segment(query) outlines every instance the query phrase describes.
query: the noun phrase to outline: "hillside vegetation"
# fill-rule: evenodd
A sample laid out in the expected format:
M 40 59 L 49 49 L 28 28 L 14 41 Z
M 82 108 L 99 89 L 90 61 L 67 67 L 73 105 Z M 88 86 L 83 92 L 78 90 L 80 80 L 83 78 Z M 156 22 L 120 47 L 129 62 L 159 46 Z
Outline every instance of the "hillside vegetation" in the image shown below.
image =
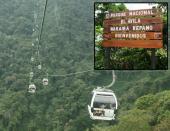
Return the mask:
M 49 0 L 44 25 L 44 29 L 42 35 L 42 42 L 40 46 L 40 57 L 42 64 L 42 71 L 39 71 L 36 67 L 37 58 L 33 69 L 35 73 L 34 80 L 37 89 L 35 94 L 31 94 L 27 92 L 29 84 L 29 74 L 32 68 L 30 61 L 31 56 L 35 55 L 31 45 L 38 34 L 34 34 L 32 30 L 34 25 L 33 18 L 33 11 L 36 9 L 39 13 L 38 21 L 40 27 L 45 1 L 39 1 L 39 7 L 34 9 L 34 0 L 1 0 L 0 3 L 0 131 L 87 131 L 144 131 L 168 131 L 170 120 L 170 71 L 114 71 L 117 77 L 115 85 L 111 88 L 118 97 L 119 104 L 119 108 L 117 112 L 116 120 L 112 122 L 94 121 L 90 119 L 87 108 L 90 101 L 91 91 L 98 86 L 106 85 L 111 82 L 111 71 L 93 71 L 77 75 L 73 75 L 68 77 L 58 77 L 50 75 L 59 75 L 92 69 L 94 63 L 93 59 L 94 55 L 93 48 L 93 2 L 90 0 L 85 1 L 79 0 Z M 42 78 L 45 76 L 47 71 L 49 75 L 49 85 L 45 88 L 42 84 Z

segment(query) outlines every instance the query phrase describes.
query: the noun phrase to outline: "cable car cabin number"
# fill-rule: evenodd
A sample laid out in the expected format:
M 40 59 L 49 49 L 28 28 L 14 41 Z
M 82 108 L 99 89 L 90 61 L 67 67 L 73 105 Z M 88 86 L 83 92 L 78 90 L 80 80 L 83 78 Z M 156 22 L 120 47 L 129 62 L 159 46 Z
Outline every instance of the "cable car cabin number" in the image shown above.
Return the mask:
M 103 22 L 104 31 L 103 38 L 102 46 L 105 47 L 123 47 L 142 48 L 162 48 L 162 37 L 163 21 L 161 17 L 160 18 L 160 13 L 161 12 L 156 9 L 147 9 L 143 10 L 136 10 L 124 12 L 112 13 L 107 13 L 104 21 Z

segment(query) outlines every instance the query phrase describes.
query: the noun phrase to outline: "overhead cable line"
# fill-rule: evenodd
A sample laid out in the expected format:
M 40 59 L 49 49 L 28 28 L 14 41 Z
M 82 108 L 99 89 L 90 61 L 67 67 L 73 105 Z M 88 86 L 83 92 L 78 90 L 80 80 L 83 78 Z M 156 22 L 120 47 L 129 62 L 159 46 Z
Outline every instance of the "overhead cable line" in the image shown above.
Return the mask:
M 41 26 L 38 39 L 37 50 L 37 56 L 38 54 L 37 58 L 38 56 L 38 60 L 39 62 L 41 67 L 40 54 L 40 48 L 42 37 L 43 30 L 44 28 L 44 24 L 46 13 L 47 8 L 48 0 L 46 0 L 45 3 L 43 14 L 41 25 Z
M 53 75 L 48 74 L 49 77 L 65 77 L 75 75 L 86 73 L 90 72 L 94 72 L 96 70 L 92 69 L 90 70 L 80 71 L 72 73 L 63 74 L 57 75 L 59 74 L 51 74 Z M 148 73 L 151 72 L 164 72 L 161 70 L 155 70 L 157 71 L 153 70 L 148 71 L 146 70 L 132 70 L 134 71 L 130 70 L 131 71 L 124 70 L 120 70 L 122 71 L 117 71 L 115 72 L 128 73 L 134 73 L 139 72 L 137 73 L 145 71 L 145 73 L 148 72 Z M 105 86 L 102 86 L 107 88 L 108 86 L 108 88 L 112 86 L 114 84 L 116 76 L 115 75 L 114 71 L 112 71 L 112 75 L 113 79 L 111 83 L 109 85 Z
M 41 44 L 42 32 L 43 32 L 44 24 L 46 13 L 47 8 L 48 0 L 46 0 L 46 3 L 45 4 L 43 16 L 41 26 L 39 37 L 38 46 Z
M 52 75 L 48 75 L 48 76 L 55 77 L 63 77 L 70 76 L 74 75 L 81 74 L 89 72 L 94 72 L 94 69 L 90 69 L 92 70 L 81 71 L 81 72 L 70 73 L 62 75 L 56 75 L 58 74 L 54 75 L 56 74 Z

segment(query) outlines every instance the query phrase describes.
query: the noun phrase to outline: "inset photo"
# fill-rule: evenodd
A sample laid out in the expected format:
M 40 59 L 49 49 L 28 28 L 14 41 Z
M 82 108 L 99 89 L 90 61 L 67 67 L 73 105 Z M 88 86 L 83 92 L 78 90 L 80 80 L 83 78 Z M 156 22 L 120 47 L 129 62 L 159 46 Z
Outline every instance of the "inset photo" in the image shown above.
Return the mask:
M 94 22 L 95 20 L 94 28 L 95 32 L 94 33 L 95 37 L 94 48 L 94 69 L 99 70 L 167 70 L 168 68 L 168 9 L 168 2 L 150 3 L 124 3 L 102 2 L 95 2 L 94 7 Z

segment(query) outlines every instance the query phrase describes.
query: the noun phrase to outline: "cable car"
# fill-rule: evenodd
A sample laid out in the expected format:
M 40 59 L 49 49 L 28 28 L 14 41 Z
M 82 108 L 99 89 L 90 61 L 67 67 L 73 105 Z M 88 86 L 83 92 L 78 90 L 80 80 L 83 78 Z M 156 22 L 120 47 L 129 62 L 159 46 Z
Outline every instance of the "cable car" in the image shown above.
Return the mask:
M 29 93 L 35 93 L 36 90 L 36 86 L 34 84 L 30 84 L 28 90 Z
M 31 61 L 33 62 L 34 61 L 34 57 L 31 57 Z
M 36 27 L 38 30 L 39 27 L 37 23 Z
M 38 69 L 41 70 L 42 66 L 40 65 L 38 65 Z
M 37 37 L 36 39 L 37 43 L 39 40 Z
M 48 79 L 47 78 L 43 78 L 43 85 L 48 85 Z
M 96 120 L 114 120 L 115 118 L 115 110 L 117 110 L 118 105 L 116 96 L 115 95 L 113 91 L 108 89 L 103 89 L 99 87 L 98 88 L 93 90 L 92 93 L 93 95 L 91 100 L 91 104 L 89 106 L 88 104 L 88 109 L 91 119 Z
M 32 78 L 34 74 L 33 72 L 30 72 L 30 78 Z

